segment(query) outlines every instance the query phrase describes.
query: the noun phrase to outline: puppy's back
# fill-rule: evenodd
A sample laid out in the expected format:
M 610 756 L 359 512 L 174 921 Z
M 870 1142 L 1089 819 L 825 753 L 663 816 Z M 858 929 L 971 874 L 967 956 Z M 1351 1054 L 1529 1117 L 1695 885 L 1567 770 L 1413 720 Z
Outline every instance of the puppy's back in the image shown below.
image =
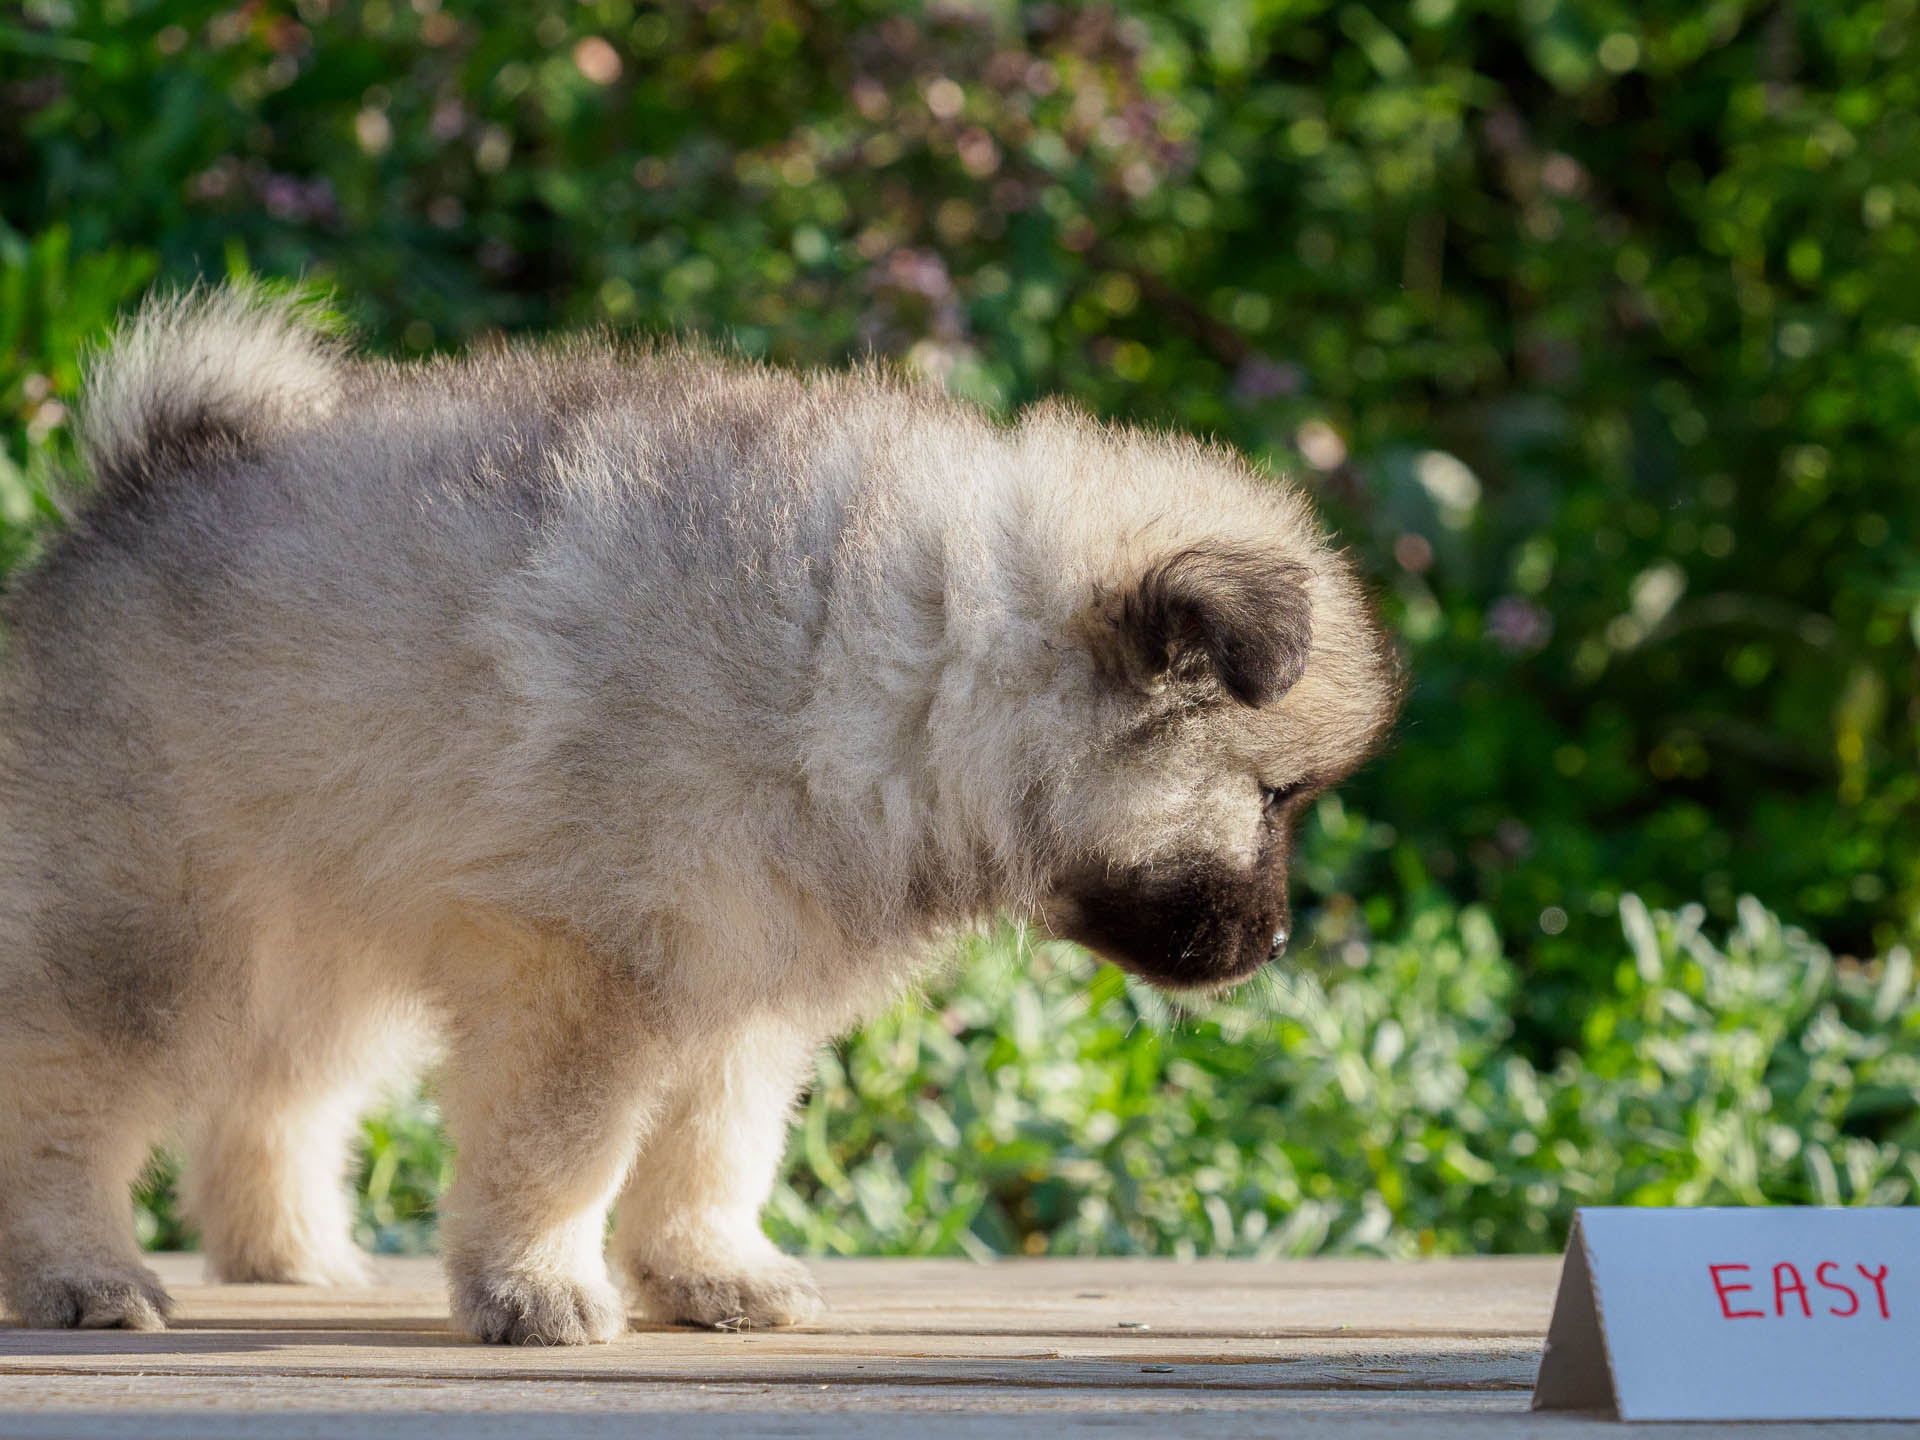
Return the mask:
M 920 400 L 876 377 L 817 383 L 693 350 L 578 341 L 547 349 L 500 346 L 406 368 L 353 357 L 291 302 L 246 290 L 202 292 L 150 305 L 92 368 L 81 440 L 95 481 L 39 565 L 18 578 L 4 608 L 10 653 L 0 679 L 0 847 L 29 856 L 81 834 L 98 871 L 168 875 L 158 888 L 177 893 L 180 867 L 407 895 L 511 873 L 531 894 L 564 882 L 589 813 L 635 825 L 627 863 L 643 872 L 640 831 L 650 823 L 700 846 L 705 817 L 743 813 L 756 786 L 793 783 L 810 659 L 828 626 L 829 595 L 890 509 L 888 467 L 866 463 L 890 421 Z

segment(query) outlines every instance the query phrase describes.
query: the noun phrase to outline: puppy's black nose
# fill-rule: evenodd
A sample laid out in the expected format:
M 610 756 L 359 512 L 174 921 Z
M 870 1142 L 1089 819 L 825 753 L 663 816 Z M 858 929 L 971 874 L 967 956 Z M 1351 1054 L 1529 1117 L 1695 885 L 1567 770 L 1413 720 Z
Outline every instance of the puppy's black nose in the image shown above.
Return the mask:
M 1289 929 L 1284 924 L 1276 929 L 1273 935 L 1268 960 L 1277 960 L 1284 954 L 1290 937 Z

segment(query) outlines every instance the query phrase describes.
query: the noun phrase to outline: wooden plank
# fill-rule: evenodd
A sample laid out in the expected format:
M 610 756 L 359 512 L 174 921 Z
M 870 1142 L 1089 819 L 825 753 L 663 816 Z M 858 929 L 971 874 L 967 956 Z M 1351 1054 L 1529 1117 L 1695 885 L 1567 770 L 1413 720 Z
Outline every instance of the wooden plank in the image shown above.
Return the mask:
M 1589 1417 L 1531 1415 L 1525 1395 L 1509 1393 L 1204 1392 L 1187 1390 L 1078 1390 L 824 1387 L 810 1388 L 721 1385 L 554 1385 L 478 1380 L 452 1385 L 402 1380 L 348 1380 L 257 1377 L 236 1381 L 162 1377 L 0 1377 L 0 1435 L 15 1440 L 430 1440 L 453 1434 L 464 1440 L 611 1440 L 615 1437 L 845 1437 L 855 1440 L 1009 1440 L 1043 1434 L 1050 1440 L 1113 1440 L 1117 1437 L 1201 1437 L 1205 1440 L 1257 1440 L 1304 1432 L 1330 1440 L 1613 1440 L 1839 1440 L 1910 1435 L 1913 1427 L 1791 1424 L 1623 1426 Z
M 1174 1343 L 1073 1343 L 960 1337 L 929 1337 L 910 1348 L 847 1336 L 809 1343 L 779 1337 L 629 1336 L 605 1346 L 558 1350 L 499 1350 L 426 1341 L 405 1332 L 199 1332 L 162 1346 L 156 1337 L 100 1333 L 72 1341 L 10 1340 L 0 1351 L 0 1374 L 375 1377 L 449 1381 L 493 1379 L 553 1382 L 715 1383 L 796 1386 L 829 1384 L 1060 1388 L 1198 1388 L 1214 1390 L 1530 1390 L 1539 1357 L 1535 1345 L 1466 1349 L 1427 1342 L 1373 1343 L 1364 1348 L 1333 1342 L 1221 1342 L 1219 1350 Z
M 155 1264 L 180 1301 L 176 1327 L 162 1334 L 0 1330 L 0 1438 L 32 1440 L 378 1436 L 398 1440 L 459 1432 L 463 1440 L 650 1434 L 828 1435 L 897 1440 L 904 1425 L 920 1440 L 1027 1435 L 1253 1437 L 1303 1424 L 1332 1437 L 1570 1437 L 1618 1427 L 1580 1418 L 1531 1416 L 1526 1409 L 1558 1273 L 1556 1260 L 1177 1262 L 1143 1260 L 821 1261 L 814 1267 L 832 1307 L 821 1321 L 798 1330 L 729 1334 L 645 1325 L 609 1345 L 544 1351 L 480 1346 L 451 1333 L 440 1269 L 431 1261 L 380 1261 L 381 1284 L 361 1290 L 201 1285 L 196 1257 L 162 1256 Z M 1741 1426 L 1741 1440 L 1833 1440 L 1849 1426 Z M 1717 1427 L 1652 1427 L 1634 1432 L 1701 1440 Z
M 832 1308 L 820 1322 L 790 1330 L 735 1334 L 646 1325 L 606 1346 L 507 1350 L 477 1345 L 450 1332 L 441 1271 L 430 1261 L 385 1262 L 381 1286 L 362 1290 L 197 1284 L 192 1257 L 161 1257 L 158 1266 L 180 1303 L 167 1333 L 0 1331 L 0 1374 L 337 1377 L 673 1384 L 924 1386 L 1250 1390 L 1525 1390 L 1532 1384 L 1555 1276 L 1552 1261 L 1472 1261 L 1408 1267 L 1375 1262 L 1180 1263 L 1163 1261 L 1019 1260 L 984 1266 L 962 1261 L 825 1261 L 815 1267 Z
M 822 1260 L 812 1266 L 831 1307 L 819 1322 L 787 1334 L 1105 1335 L 1126 1328 L 1177 1336 L 1426 1336 L 1459 1338 L 1544 1337 L 1559 1263 L 1544 1256 L 1401 1263 L 1360 1260 L 1318 1260 L 1269 1262 L 1023 1259 L 983 1265 L 961 1260 Z M 380 1287 L 362 1290 L 283 1286 L 217 1286 L 202 1284 L 197 1256 L 159 1256 L 155 1267 L 179 1301 L 177 1328 L 266 1328 L 442 1329 L 449 1323 L 443 1275 L 432 1260 L 382 1260 Z

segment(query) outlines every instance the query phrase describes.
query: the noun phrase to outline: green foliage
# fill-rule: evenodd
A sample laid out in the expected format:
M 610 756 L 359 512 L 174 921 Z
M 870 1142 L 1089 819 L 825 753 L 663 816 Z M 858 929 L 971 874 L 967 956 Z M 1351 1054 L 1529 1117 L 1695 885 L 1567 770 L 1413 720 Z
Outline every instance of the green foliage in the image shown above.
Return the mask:
M 135 299 L 153 275 L 154 258 L 144 252 L 115 249 L 74 257 L 67 227 L 55 224 L 30 241 L 0 224 L 0 575 L 31 554 L 39 527 L 58 518 L 50 493 L 84 348 L 106 336 L 122 307 Z
M 1589 1020 L 1582 1048 L 1543 1073 L 1512 1049 L 1509 1001 L 1519 979 L 1483 909 L 1423 908 L 1395 941 L 1376 943 L 1323 977 L 1303 973 L 1169 1024 L 1153 994 L 1133 992 L 1110 966 L 1083 985 L 1071 951 L 1003 936 L 979 945 L 944 1000 L 895 1012 L 823 1061 L 769 1225 L 781 1240 L 816 1253 L 1044 1252 L 1299 1255 L 1325 1250 L 1395 1254 L 1542 1249 L 1561 1243 L 1576 1204 L 1901 1204 L 1920 1197 L 1920 998 L 1906 949 L 1868 966 L 1845 964 L 1747 898 L 1724 944 L 1703 935 L 1701 907 L 1653 915 L 1632 895 L 1620 906 L 1629 951 Z
M 793 364 L 885 351 L 999 407 L 1062 391 L 1103 412 L 1216 433 L 1308 482 L 1373 574 L 1414 680 L 1397 743 L 1309 826 L 1296 874 L 1306 933 L 1342 975 L 1327 1012 L 1399 995 L 1346 970 L 1452 945 L 1471 974 L 1445 1029 L 1471 1082 L 1409 1162 L 1403 1112 L 1339 1092 L 1373 1147 L 1261 1148 L 1265 1030 L 1143 1027 L 1097 1043 L 1165 1058 L 1195 1032 L 1247 1075 L 1159 1089 L 1140 1059 L 1110 1112 L 1168 1142 L 1131 1150 L 1110 1195 L 1015 1176 L 1029 1152 L 1011 1138 L 987 1170 L 886 1169 L 860 1143 L 915 1156 L 904 1128 L 923 1067 L 961 1086 L 975 1061 L 909 1028 L 894 1081 L 826 1076 L 821 1094 L 861 1094 L 841 1156 L 795 1183 L 831 1203 L 806 1243 L 1055 1245 L 1215 1246 L 1223 1207 L 1237 1244 L 1307 1237 L 1516 1245 L 1606 1175 L 1722 1195 L 1872 1190 L 1864 1145 L 1899 1137 L 1779 1090 L 1769 1131 L 1713 1075 L 1755 1076 L 1738 1043 L 1778 1055 L 1765 1004 L 1659 981 L 1660 1004 L 1691 1003 L 1697 1034 L 1641 1012 L 1615 973 L 1623 894 L 1735 931 L 1728 957 L 1758 950 L 1737 896 L 1749 892 L 1841 954 L 1898 956 L 1920 901 L 1920 305 L 1920 14 L 1909 0 L 1776 6 L 1748 0 L 1300 2 L 1121 0 L 1110 6 L 909 3 L 275 0 L 227 8 L 181 0 L 28 0 L 0 30 L 0 565 L 27 553 L 66 450 L 78 350 L 145 286 L 244 269 L 329 283 L 377 347 L 419 352 L 493 332 L 585 324 L 727 332 L 746 350 Z M 1174 1153 L 1223 1178 L 1244 1172 L 1197 1153 L 1224 1134 L 1276 1159 L 1250 1183 L 1301 1195 L 1256 1238 L 1235 1190 L 1181 1191 Z M 1502 1075 L 1542 1085 L 1539 1149 L 1519 1158 L 1487 1149 L 1472 1117 L 1517 1114 Z M 968 1227 L 944 1239 L 911 1218 L 938 1186 Z M 1287 1061 L 1342 1087 L 1354 1074 L 1290 1038 Z M 1440 1038 L 1408 1018 L 1419 987 L 1389 1005 L 1413 1055 Z M 1684 941 L 1680 973 L 1734 985 L 1707 964 Z M 1029 1117 L 1055 1147 L 1079 1119 Z M 1096 980 L 1089 1015 L 1132 1003 Z M 1585 1158 L 1549 1165 L 1557 1125 Z M 1501 1209 L 1499 1175 L 1538 1190 Z M 1718 1028 L 1724 1000 L 1756 1036 Z

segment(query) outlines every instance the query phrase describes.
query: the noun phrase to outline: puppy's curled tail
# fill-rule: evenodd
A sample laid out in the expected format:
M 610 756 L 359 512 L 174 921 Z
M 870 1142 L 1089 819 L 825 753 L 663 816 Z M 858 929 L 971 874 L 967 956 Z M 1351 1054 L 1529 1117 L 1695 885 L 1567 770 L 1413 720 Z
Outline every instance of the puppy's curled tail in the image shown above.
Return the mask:
M 175 479 L 209 460 L 253 453 L 278 432 L 322 418 L 340 402 L 348 360 L 342 342 L 316 325 L 312 303 L 298 294 L 272 294 L 253 284 L 233 284 L 152 298 L 89 364 L 82 393 L 78 436 L 102 498 L 132 503 L 155 495 Z

